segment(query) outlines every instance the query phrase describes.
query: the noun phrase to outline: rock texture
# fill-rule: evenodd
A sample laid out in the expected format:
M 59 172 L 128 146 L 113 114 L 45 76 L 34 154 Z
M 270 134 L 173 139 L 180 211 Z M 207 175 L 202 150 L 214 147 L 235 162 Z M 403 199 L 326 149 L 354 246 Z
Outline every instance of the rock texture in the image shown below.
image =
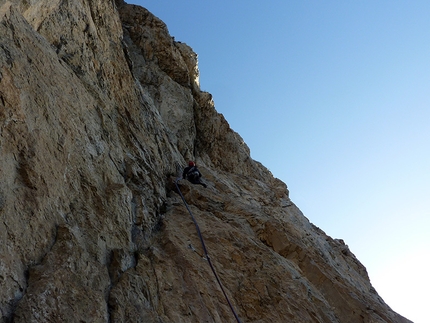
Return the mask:
M 211 95 L 199 89 L 197 55 L 187 45 L 173 40 L 163 22 L 141 7 L 105 0 L 1 0 L 0 6 L 0 322 L 235 322 L 234 317 L 206 261 L 193 223 L 173 184 L 174 179 L 189 159 L 196 160 L 208 184 L 207 189 L 181 181 L 181 190 L 199 224 L 212 260 L 230 299 L 242 322 L 410 322 L 391 310 L 372 287 L 364 267 L 341 240 L 333 239 L 309 222 L 289 198 L 287 187 L 259 163 L 251 159 L 248 147 L 215 109 Z

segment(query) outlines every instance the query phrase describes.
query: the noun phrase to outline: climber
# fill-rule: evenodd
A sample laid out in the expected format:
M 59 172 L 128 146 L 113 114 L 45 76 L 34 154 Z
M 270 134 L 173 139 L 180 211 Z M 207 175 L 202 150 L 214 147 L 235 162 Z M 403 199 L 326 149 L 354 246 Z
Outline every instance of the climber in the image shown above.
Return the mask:
M 205 187 L 206 189 L 207 185 L 201 181 L 201 176 L 202 176 L 196 165 L 193 161 L 189 161 L 189 166 L 184 169 L 183 174 L 183 179 L 187 179 L 189 181 L 194 184 L 199 184 Z

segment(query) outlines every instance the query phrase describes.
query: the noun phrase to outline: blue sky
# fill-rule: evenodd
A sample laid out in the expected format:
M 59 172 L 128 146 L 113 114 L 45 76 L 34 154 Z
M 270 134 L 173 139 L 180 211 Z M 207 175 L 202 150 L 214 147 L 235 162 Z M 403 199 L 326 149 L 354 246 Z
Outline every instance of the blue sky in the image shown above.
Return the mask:
M 166 23 L 172 36 L 192 47 L 199 56 L 201 89 L 212 93 L 217 111 L 225 116 L 231 127 L 241 135 L 250 148 L 252 157 L 261 162 L 288 185 L 292 199 L 310 221 L 334 238 L 344 239 L 352 251 L 367 268 L 372 283 L 384 300 L 396 311 L 417 323 L 428 322 L 427 305 L 430 283 L 428 274 L 430 250 L 430 21 L 430 1 L 318 1 L 314 0 L 270 1 L 199 1 L 135 0 L 130 2 L 145 7 Z

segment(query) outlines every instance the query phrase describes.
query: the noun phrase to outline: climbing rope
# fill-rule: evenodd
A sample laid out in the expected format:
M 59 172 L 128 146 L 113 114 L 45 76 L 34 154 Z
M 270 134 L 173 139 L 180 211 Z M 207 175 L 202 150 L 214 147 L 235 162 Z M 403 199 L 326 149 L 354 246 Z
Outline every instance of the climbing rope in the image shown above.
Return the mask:
M 206 246 L 202 235 L 199 226 L 190 209 L 179 187 L 178 182 L 181 178 L 180 177 L 176 179 L 175 183 L 177 190 L 181 197 L 183 202 L 189 213 L 194 223 L 199 237 L 201 242 L 205 257 L 219 285 L 230 308 L 238 323 L 242 323 L 241 322 L 238 316 L 235 311 L 233 306 L 230 301 L 222 285 L 219 277 L 216 272 L 214 267 L 208 254 Z

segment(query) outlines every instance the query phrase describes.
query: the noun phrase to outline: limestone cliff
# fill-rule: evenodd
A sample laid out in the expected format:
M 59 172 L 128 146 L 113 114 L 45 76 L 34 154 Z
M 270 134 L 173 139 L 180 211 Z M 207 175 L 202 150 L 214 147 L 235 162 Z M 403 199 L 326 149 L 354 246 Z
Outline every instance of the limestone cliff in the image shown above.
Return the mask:
M 248 147 L 215 109 L 211 95 L 199 89 L 197 55 L 187 45 L 173 40 L 164 23 L 143 8 L 106 0 L 0 0 L 0 322 L 235 322 L 234 317 L 204 257 L 195 227 L 172 182 L 189 159 L 196 160 L 208 185 L 207 189 L 181 181 L 181 189 L 202 231 L 209 253 L 228 295 L 242 322 L 410 322 L 391 310 L 372 287 L 364 267 L 341 240 L 333 239 L 309 222 L 289 199 L 286 185 L 272 176 L 264 166 L 251 159 Z

